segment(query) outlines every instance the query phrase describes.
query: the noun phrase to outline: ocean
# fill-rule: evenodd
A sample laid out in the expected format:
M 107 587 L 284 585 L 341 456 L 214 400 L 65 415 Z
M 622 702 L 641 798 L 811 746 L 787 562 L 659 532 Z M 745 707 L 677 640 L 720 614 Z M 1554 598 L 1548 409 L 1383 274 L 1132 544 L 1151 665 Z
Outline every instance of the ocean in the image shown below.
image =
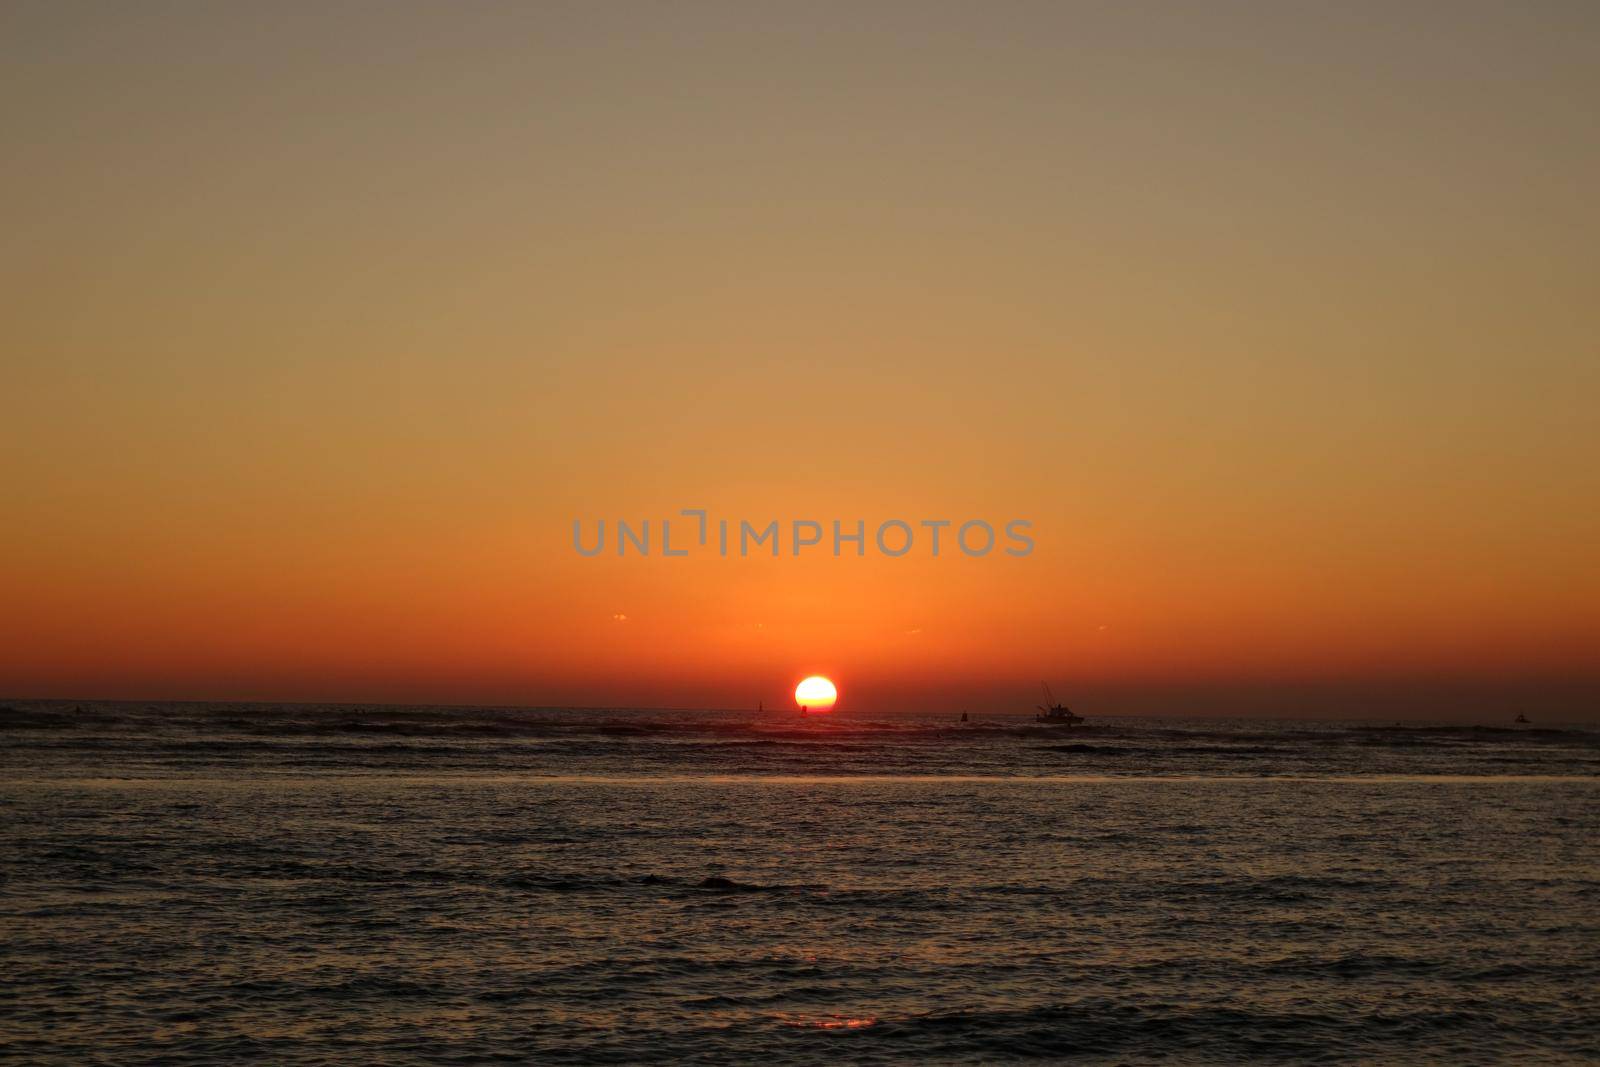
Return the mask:
M 0 709 L 0 1061 L 22 1063 L 949 1063 L 1575 1063 L 1600 1061 L 1600 731 L 1573 727 L 1099 718 L 1068 730 L 1005 717 L 812 717 L 756 712 L 16 702 Z

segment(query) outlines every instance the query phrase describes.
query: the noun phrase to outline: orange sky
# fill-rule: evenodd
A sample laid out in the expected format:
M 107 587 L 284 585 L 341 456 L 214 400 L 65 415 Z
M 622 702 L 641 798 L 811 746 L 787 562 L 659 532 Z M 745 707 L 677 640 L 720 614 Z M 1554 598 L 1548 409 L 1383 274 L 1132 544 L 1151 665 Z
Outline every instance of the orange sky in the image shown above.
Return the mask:
M 0 695 L 769 706 L 819 670 L 839 681 L 842 707 L 1027 709 L 1039 677 L 1096 712 L 1492 715 L 1512 703 L 1579 717 L 1600 697 L 1600 336 L 1596 14 L 1580 5 L 1135 5 L 389 5 L 290 10 L 232 5 L 12 5 L 0 16 L 7 237 L 0 250 L 8 308 L 0 323 Z M 1032 519 L 1037 549 L 1027 558 L 581 558 L 570 548 L 572 520 L 659 519 L 691 506 L 734 520 Z

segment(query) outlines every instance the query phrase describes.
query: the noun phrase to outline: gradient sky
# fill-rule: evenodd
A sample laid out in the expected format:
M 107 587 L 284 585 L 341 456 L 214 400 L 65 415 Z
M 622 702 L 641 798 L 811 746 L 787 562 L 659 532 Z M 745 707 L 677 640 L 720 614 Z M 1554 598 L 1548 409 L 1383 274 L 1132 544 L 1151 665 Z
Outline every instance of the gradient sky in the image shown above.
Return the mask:
M 1113 712 L 1584 716 L 1600 706 L 1600 8 L 1588 3 L 98 4 L 47 2 L 0 7 L 4 315 L 0 317 L 0 696 L 771 706 L 814 670 L 836 678 L 844 707 L 1026 710 L 1043 676 L 1082 711 Z M 1038 547 L 1029 558 L 581 559 L 570 549 L 572 519 L 658 518 L 695 505 L 734 519 L 1030 518 Z

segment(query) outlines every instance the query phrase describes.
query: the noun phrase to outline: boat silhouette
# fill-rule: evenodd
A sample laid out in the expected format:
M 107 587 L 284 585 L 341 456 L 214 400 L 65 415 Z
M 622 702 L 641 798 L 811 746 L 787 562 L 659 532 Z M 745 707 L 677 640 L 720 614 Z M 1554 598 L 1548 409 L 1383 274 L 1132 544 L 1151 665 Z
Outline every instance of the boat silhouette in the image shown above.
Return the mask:
M 1037 707 L 1039 714 L 1034 717 L 1036 722 L 1045 724 L 1070 726 L 1084 721 L 1083 717 L 1072 712 L 1067 706 L 1056 701 L 1047 683 L 1041 681 L 1046 703 Z

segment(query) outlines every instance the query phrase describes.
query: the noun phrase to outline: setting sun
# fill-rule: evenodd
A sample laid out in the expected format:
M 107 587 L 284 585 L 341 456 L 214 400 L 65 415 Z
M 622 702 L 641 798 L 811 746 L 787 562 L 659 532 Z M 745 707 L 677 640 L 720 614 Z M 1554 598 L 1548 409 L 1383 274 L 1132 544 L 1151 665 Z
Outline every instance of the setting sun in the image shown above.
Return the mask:
M 819 711 L 830 710 L 836 702 L 837 692 L 835 685 L 826 677 L 818 676 L 811 676 L 806 678 L 797 685 L 795 692 L 796 703 L 804 710 Z

